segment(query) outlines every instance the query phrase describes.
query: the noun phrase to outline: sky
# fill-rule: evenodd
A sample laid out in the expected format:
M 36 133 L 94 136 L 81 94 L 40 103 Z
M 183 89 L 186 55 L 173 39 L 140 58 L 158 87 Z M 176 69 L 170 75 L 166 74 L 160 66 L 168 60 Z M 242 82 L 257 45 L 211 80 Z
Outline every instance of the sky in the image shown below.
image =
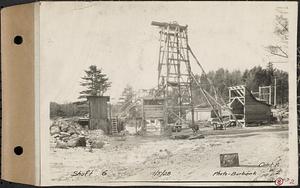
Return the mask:
M 188 25 L 189 44 L 202 65 L 206 72 L 223 68 L 230 70 L 246 70 L 258 65 L 266 67 L 267 63 L 274 59 L 265 51 L 265 46 L 276 43 L 277 40 L 273 33 L 275 23 L 276 7 L 282 7 L 283 3 L 258 2 L 134 2 L 42 2 L 40 10 L 40 65 L 44 70 L 45 83 L 50 100 L 61 103 L 77 101 L 80 91 L 84 89 L 79 84 L 86 69 L 91 65 L 95 65 L 103 70 L 113 84 L 106 94 L 110 96 L 113 101 L 119 98 L 125 86 L 129 84 L 135 89 L 147 89 L 155 87 L 157 83 L 158 46 L 158 28 L 151 25 L 151 21 L 171 22 L 176 21 L 182 25 Z M 195 62 L 191 62 L 192 70 L 195 74 L 200 73 L 200 69 L 196 66 Z M 275 64 L 276 68 L 285 70 L 287 65 Z

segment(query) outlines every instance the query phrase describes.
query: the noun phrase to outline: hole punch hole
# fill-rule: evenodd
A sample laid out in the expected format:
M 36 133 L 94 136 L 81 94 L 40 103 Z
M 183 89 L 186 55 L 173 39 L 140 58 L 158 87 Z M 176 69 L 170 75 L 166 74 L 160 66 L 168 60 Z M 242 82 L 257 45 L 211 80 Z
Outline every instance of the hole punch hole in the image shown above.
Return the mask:
M 22 36 L 18 36 L 20 35 L 14 37 L 14 43 L 18 45 L 22 44 L 23 43 L 23 39 Z
M 14 148 L 14 153 L 17 155 L 21 155 L 23 152 L 23 148 L 20 146 L 18 146 Z

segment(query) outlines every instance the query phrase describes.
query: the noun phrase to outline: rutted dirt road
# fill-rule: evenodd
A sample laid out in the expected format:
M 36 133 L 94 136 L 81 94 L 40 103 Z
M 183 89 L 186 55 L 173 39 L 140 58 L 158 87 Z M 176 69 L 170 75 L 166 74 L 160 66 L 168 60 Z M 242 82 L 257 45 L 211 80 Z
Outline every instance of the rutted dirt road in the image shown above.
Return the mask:
M 82 184 L 92 183 L 97 184 L 112 181 L 146 181 L 152 180 L 169 181 L 182 180 L 205 181 L 214 180 L 227 181 L 234 180 L 251 181 L 255 180 L 272 181 L 279 177 L 285 177 L 288 163 L 287 157 L 288 153 L 288 130 L 287 125 L 272 125 L 274 126 L 246 128 L 231 128 L 224 131 L 220 130 L 214 131 L 208 128 L 201 131 L 205 135 L 205 139 L 185 140 L 174 140 L 157 136 L 126 136 L 126 140 L 121 141 L 117 138 L 109 137 L 108 142 L 102 149 L 93 149 L 92 153 L 83 148 L 77 148 L 63 149 L 51 148 L 50 160 L 51 180 L 59 184 L 64 184 L 67 182 Z M 219 155 L 223 153 L 238 153 L 239 157 L 240 167 L 233 167 L 221 168 Z

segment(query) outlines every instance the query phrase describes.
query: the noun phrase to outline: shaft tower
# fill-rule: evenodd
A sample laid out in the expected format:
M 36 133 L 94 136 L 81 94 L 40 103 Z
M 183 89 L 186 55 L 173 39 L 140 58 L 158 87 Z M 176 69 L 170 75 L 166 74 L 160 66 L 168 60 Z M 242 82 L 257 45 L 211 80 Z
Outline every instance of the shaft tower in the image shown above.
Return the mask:
M 188 41 L 187 26 L 182 26 L 175 22 L 170 23 L 158 22 L 152 22 L 152 25 L 159 27 L 159 43 L 158 76 L 158 95 L 164 98 L 164 124 L 166 128 L 169 123 L 182 123 L 185 118 L 185 112 L 188 108 L 193 110 L 192 87 L 192 80 L 193 82 L 189 57 L 188 46 Z M 192 125 L 194 123 L 194 117 L 192 117 Z M 195 114 L 192 111 L 192 116 Z

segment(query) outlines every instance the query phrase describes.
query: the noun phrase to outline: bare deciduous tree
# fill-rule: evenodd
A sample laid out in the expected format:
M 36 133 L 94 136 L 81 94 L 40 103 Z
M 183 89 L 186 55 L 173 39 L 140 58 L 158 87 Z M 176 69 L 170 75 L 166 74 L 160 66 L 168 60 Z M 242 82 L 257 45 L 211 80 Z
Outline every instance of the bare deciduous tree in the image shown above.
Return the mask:
M 287 54 L 288 46 L 288 38 L 289 34 L 288 25 L 288 20 L 286 16 L 287 12 L 287 8 L 285 7 L 278 7 L 276 10 L 278 13 L 275 18 L 275 24 L 274 33 L 275 35 L 278 39 L 277 44 L 273 44 L 266 47 L 266 49 L 270 54 L 283 58 L 288 58 L 288 52 Z

